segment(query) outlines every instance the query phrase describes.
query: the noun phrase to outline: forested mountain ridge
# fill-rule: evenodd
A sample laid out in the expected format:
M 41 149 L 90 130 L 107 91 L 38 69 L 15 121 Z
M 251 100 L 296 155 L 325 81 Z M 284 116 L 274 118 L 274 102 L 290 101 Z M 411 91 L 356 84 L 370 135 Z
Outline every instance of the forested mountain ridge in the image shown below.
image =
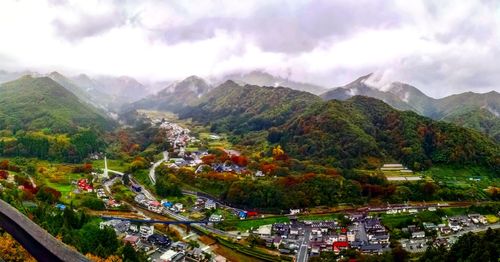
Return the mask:
M 78 97 L 53 80 L 48 77 L 37 77 L 25 76 L 16 80 L 0 85 L 0 123 L 1 129 L 16 130 L 32 130 L 47 129 L 57 133 L 75 132 L 81 127 L 95 127 L 101 129 L 107 129 L 113 127 L 113 122 L 102 115 L 94 108 L 87 104 L 82 103 Z
M 236 133 L 244 133 L 250 131 L 261 130 L 280 125 L 284 123 L 291 117 L 304 109 L 311 104 L 321 102 L 320 98 L 307 92 L 293 90 L 289 88 L 279 87 L 264 87 L 248 85 L 242 86 L 229 80 L 217 87 L 201 98 L 195 106 L 192 106 L 181 113 L 181 117 L 190 117 L 194 120 L 207 124 L 211 122 L 213 130 L 230 130 Z
M 374 87 L 371 82 L 373 75 L 369 74 L 358 79 L 344 86 L 336 88 L 322 94 L 321 97 L 326 100 L 336 99 L 339 100 L 345 100 L 356 95 L 361 95 L 379 99 L 399 110 L 410 110 L 424 116 L 430 117 L 436 120 L 441 120 L 457 124 L 464 127 L 473 128 L 486 134 L 500 141 L 500 106 L 500 94 L 494 91 L 487 93 L 481 94 L 470 92 L 448 96 L 440 99 L 435 99 L 426 95 L 416 88 L 410 85 L 399 82 L 394 82 L 387 84 L 382 87 Z
M 323 101 L 315 95 L 281 87 L 240 86 L 232 81 L 228 81 L 210 92 L 200 100 L 198 104 L 183 112 L 180 117 L 189 118 L 202 123 L 211 125 L 213 131 L 227 131 L 240 135 L 259 130 L 268 130 L 268 142 L 281 144 L 288 153 L 299 159 L 310 159 L 340 167 L 349 168 L 369 165 L 369 159 L 374 158 L 380 161 L 393 160 L 400 161 L 415 169 L 423 169 L 435 163 L 458 164 L 466 163 L 484 165 L 492 167 L 500 163 L 499 145 L 487 137 L 475 131 L 430 119 L 409 111 L 399 111 L 376 99 L 358 96 L 345 101 Z

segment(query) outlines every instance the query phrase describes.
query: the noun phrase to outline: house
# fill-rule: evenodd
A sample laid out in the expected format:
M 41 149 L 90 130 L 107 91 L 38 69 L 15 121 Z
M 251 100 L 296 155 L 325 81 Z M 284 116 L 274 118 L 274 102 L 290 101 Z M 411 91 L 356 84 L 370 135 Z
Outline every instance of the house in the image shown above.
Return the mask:
M 138 243 L 139 245 L 140 239 L 140 237 L 139 236 L 131 235 L 127 235 L 123 240 L 123 241 L 126 245 L 128 243 L 134 247 L 136 247 Z
M 355 233 L 353 231 L 349 231 L 348 233 L 347 231 L 347 240 L 348 242 L 352 242 L 355 241 Z
M 174 203 L 174 207 L 178 212 L 179 210 L 179 212 L 183 210 L 183 204 L 181 203 L 176 203 L 175 205 Z
M 431 223 L 423 222 L 423 228 L 426 230 L 436 230 L 437 226 L 433 223 Z
M 468 216 L 472 221 L 475 224 L 481 223 L 482 224 L 487 224 L 487 221 L 485 217 L 479 214 L 469 214 Z
M 220 255 L 217 255 L 214 259 L 215 262 L 226 262 L 227 260 L 226 258 Z
M 216 209 L 217 206 L 215 201 L 209 199 L 209 200 L 206 201 L 204 206 L 206 210 L 207 209 Z
M 238 217 L 241 219 L 245 219 L 247 216 L 247 212 L 243 211 L 239 211 L 238 213 Z
M 170 246 L 172 242 L 168 237 L 163 235 L 157 234 L 153 234 L 149 236 L 148 236 L 147 240 L 152 244 L 159 246 L 166 247 Z
M 279 247 L 282 242 L 282 238 L 279 236 L 275 236 L 273 239 L 273 246 L 277 248 L 279 248 Z
M 462 228 L 458 221 L 449 221 L 449 225 L 450 229 L 456 232 L 457 231 L 461 230 Z
M 173 262 L 174 257 L 176 257 L 179 253 L 179 252 L 172 250 L 167 250 L 166 252 L 161 255 L 159 261 L 162 262 Z
M 269 237 L 271 236 L 272 226 L 270 225 L 266 225 L 264 226 L 260 226 L 254 233 L 258 234 L 261 237 Z
M 200 248 L 196 248 L 192 249 L 192 250 L 188 252 L 189 256 L 196 259 L 201 259 L 203 255 L 203 250 Z
M 146 238 L 147 238 L 152 235 L 153 235 L 154 231 L 154 226 L 140 226 L 139 232 L 140 232 L 141 237 Z
M 218 222 L 222 221 L 222 215 L 218 214 L 213 214 L 209 217 L 209 221 L 212 222 Z
M 162 206 L 160 202 L 156 201 L 150 201 L 147 206 L 148 210 L 155 212 L 161 212 Z
M 113 219 L 114 220 L 103 221 L 105 222 L 100 222 L 100 226 L 99 224 L 100 229 L 104 229 L 105 227 L 109 227 L 114 229 L 117 234 L 121 234 L 127 232 L 130 226 L 130 222 L 129 221 L 125 221 Z
M 129 232 L 130 231 L 134 233 L 140 232 L 139 231 L 139 230 L 137 225 L 131 224 L 129 228 Z
M 446 226 L 442 227 L 440 227 L 440 230 L 442 234 L 449 234 L 453 231 L 452 230 L 450 227 Z
M 388 233 L 380 233 L 373 235 L 369 236 L 369 242 L 372 244 L 380 244 L 384 245 L 389 243 L 389 241 L 390 237 Z
M 265 176 L 263 172 L 259 170 L 259 172 L 258 170 L 255 174 L 255 177 L 264 177 Z
M 367 245 L 362 245 L 360 248 L 361 252 L 365 253 L 374 254 L 382 254 L 383 252 L 383 248 L 381 244 L 371 244 Z
M 413 232 L 411 236 L 413 238 L 425 238 L 425 232 L 423 231 L 416 231 L 418 232 Z
M 350 244 L 346 241 L 338 241 L 333 243 L 333 250 L 336 254 L 340 253 L 341 250 L 348 249 L 349 245 Z
M 137 203 L 140 203 L 146 200 L 146 198 L 144 194 L 138 194 L 134 197 L 134 201 Z
M 89 183 L 87 179 L 82 179 L 78 180 L 77 184 L 79 188 L 83 191 L 92 192 L 93 190 L 93 188 Z
M 173 207 L 173 203 L 165 200 L 162 200 L 161 202 L 163 206 L 163 207 L 167 208 L 171 208 Z
M 290 215 L 296 215 L 300 213 L 301 212 L 300 209 L 290 209 Z

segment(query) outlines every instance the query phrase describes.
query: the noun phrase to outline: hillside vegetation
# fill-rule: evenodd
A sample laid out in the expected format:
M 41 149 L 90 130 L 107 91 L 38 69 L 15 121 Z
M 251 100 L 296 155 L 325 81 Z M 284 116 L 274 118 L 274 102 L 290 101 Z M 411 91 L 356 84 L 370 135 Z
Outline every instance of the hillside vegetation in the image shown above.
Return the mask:
M 493 91 L 482 94 L 467 92 L 453 95 L 438 99 L 427 96 L 418 89 L 408 84 L 397 82 L 390 83 L 382 88 L 372 86 L 373 82 L 378 77 L 371 74 L 358 78 L 358 79 L 344 86 L 336 88 L 322 94 L 321 97 L 326 100 L 346 100 L 354 96 L 359 95 L 371 97 L 379 99 L 399 110 L 409 110 L 436 120 L 441 120 L 465 127 L 474 129 L 484 133 L 495 139 L 497 142 L 500 141 L 499 131 L 500 121 L 500 93 Z
M 358 96 L 346 101 L 334 101 L 322 102 L 320 98 L 311 94 L 280 87 L 276 88 L 252 86 L 241 86 L 229 81 L 209 92 L 197 105 L 184 112 L 181 116 L 206 124 L 211 124 L 213 132 L 231 132 L 236 135 L 245 135 L 253 131 L 268 130 L 268 139 L 270 143 L 281 144 L 287 152 L 296 158 L 314 160 L 324 164 L 345 168 L 360 167 L 370 167 L 370 159 L 375 159 L 379 163 L 383 161 L 400 161 L 417 170 L 424 169 L 435 163 L 454 164 L 474 164 L 497 168 L 500 164 L 499 145 L 486 136 L 478 132 L 417 115 L 416 113 L 399 111 L 376 99 Z
M 19 130 L 34 130 L 45 129 L 56 133 L 75 132 L 81 127 L 93 127 L 101 129 L 108 129 L 113 126 L 112 122 L 102 115 L 98 113 L 96 109 L 79 101 L 75 95 L 48 77 L 35 78 L 30 76 L 24 76 L 22 78 L 0 85 L 0 129 L 16 131 Z

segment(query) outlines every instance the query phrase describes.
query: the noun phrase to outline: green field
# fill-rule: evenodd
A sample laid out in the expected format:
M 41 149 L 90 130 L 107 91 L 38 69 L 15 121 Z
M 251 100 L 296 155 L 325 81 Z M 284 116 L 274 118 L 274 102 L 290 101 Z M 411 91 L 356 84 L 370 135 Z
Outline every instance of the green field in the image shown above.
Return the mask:
M 326 220 L 337 220 L 343 215 L 341 214 L 312 214 L 308 215 L 304 215 L 298 216 L 298 220 L 303 221 L 307 221 Z
M 281 223 L 290 222 L 289 218 L 285 216 L 276 216 L 272 217 L 260 218 L 251 219 L 237 220 L 225 221 L 222 223 L 222 227 L 229 229 L 235 229 L 239 231 L 246 231 L 248 230 L 257 228 L 261 226 L 268 225 L 276 223 Z
M 484 190 L 490 186 L 500 187 L 500 177 L 496 176 L 493 172 L 485 168 L 481 167 L 468 166 L 464 167 L 442 166 L 437 166 L 421 173 L 427 177 L 430 178 L 440 185 L 445 186 L 451 189 L 465 190 L 469 191 L 479 199 L 487 199 L 487 195 Z

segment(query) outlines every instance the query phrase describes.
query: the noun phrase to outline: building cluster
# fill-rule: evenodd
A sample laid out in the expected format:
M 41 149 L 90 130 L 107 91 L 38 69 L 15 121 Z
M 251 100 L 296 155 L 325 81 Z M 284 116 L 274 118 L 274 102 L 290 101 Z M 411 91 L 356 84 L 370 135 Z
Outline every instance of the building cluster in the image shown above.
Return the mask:
M 181 213 L 186 211 L 186 210 L 183 204 L 178 202 L 174 203 L 169 201 L 165 199 L 160 201 L 148 199 L 144 194 L 140 193 L 134 197 L 134 201 L 138 204 L 152 212 L 159 214 L 165 214 L 167 210 L 176 213 Z
M 190 136 L 190 130 L 186 128 L 184 128 L 177 124 L 166 121 L 163 120 L 160 124 L 160 128 L 166 131 L 166 139 L 170 142 L 171 142 L 174 148 L 176 148 L 181 149 L 186 147 L 189 142 L 196 142 L 196 138 Z M 179 155 L 183 156 L 183 152 L 178 152 L 180 153 Z
M 98 188 L 95 190 L 98 198 L 102 200 L 107 208 L 117 208 L 123 205 L 121 203 L 110 196 L 108 196 L 103 188 Z
M 325 251 L 331 251 L 338 253 L 345 249 L 356 249 L 364 253 L 382 253 L 389 248 L 389 234 L 378 218 L 373 218 L 362 215 L 350 217 L 352 221 L 352 226 L 344 226 L 333 220 L 329 221 L 298 221 L 292 218 L 290 223 L 276 223 L 272 225 L 260 227 L 252 232 L 265 240 L 267 247 L 276 248 L 283 254 L 293 254 L 298 252 L 301 246 L 306 245 L 309 256 L 315 256 Z
M 171 262 L 176 261 L 191 261 L 195 262 L 202 261 L 206 261 L 207 255 L 201 248 L 193 248 L 184 242 L 174 242 L 166 235 L 155 232 L 154 227 L 145 225 L 140 226 L 124 220 L 118 220 L 117 219 L 105 221 L 100 223 L 100 228 L 103 229 L 107 227 L 114 229 L 121 241 L 129 244 L 137 250 L 141 250 L 151 257 L 153 261 Z
M 93 186 L 89 183 L 88 179 L 80 179 L 76 181 L 76 186 L 77 184 L 78 189 L 84 192 L 93 192 Z

